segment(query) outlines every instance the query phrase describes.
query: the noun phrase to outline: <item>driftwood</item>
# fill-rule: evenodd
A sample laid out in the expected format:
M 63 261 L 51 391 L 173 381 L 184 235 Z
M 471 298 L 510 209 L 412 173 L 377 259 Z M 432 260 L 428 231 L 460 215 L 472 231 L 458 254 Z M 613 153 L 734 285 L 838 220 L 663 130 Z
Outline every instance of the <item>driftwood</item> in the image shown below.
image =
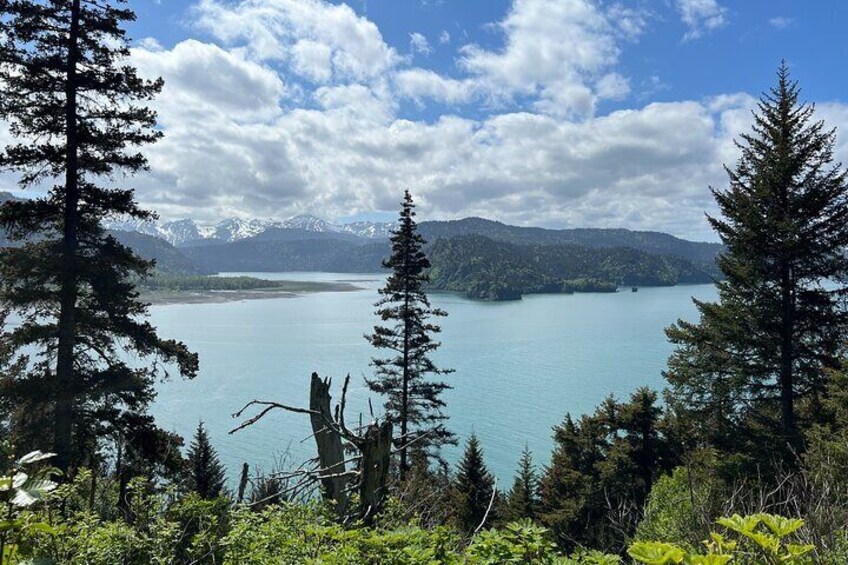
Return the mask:
M 338 516 L 341 520 L 360 518 L 368 524 L 380 510 L 385 497 L 389 476 L 389 470 L 393 439 L 391 422 L 373 420 L 368 424 L 359 426 L 355 433 L 345 425 L 344 414 L 350 376 L 345 379 L 340 401 L 331 415 L 330 379 L 321 379 L 315 372 L 311 377 L 309 409 L 288 406 L 276 402 L 255 400 L 248 403 L 232 417 L 239 418 L 249 407 L 262 407 L 259 413 L 244 421 L 229 433 L 234 433 L 257 422 L 272 410 L 279 409 L 309 415 L 318 452 L 316 466 L 310 469 L 299 469 L 291 474 L 292 478 L 299 477 L 296 487 L 308 482 L 320 482 L 325 498 L 333 502 Z M 354 513 L 350 513 L 350 494 L 355 491 L 359 494 L 359 505 Z M 352 447 L 356 454 L 345 460 L 345 444 Z

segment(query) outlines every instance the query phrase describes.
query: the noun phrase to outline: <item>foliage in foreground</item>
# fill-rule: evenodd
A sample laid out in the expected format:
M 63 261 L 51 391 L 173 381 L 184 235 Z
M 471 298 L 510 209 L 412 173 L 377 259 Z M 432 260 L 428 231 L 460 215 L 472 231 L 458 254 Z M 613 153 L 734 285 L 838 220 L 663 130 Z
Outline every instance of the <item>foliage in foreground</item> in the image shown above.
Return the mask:
M 3 565 L 35 559 L 42 563 L 65 563 L 73 565 L 124 564 L 277 564 L 281 563 L 345 565 L 380 564 L 414 565 L 455 564 L 481 565 L 512 564 L 573 565 L 675 564 L 694 565 L 804 565 L 813 563 L 814 546 L 800 543 L 797 533 L 805 522 L 764 513 L 744 517 L 736 515 L 718 520 L 717 532 L 712 532 L 700 551 L 683 542 L 631 542 L 626 558 L 583 549 L 568 556 L 559 551 L 549 531 L 526 520 L 481 532 L 469 540 L 450 527 L 423 528 L 416 524 L 386 524 L 380 527 L 342 526 L 333 520 L 332 512 L 317 503 L 306 504 L 286 503 L 257 511 L 246 505 L 232 506 L 227 498 L 204 500 L 193 493 L 178 498 L 174 492 L 149 494 L 150 484 L 138 480 L 130 487 L 132 520 L 104 520 L 85 508 L 87 472 L 81 473 L 83 478 L 38 497 L 40 504 L 28 507 L 15 518 L 21 523 L 41 525 L 36 528 L 20 528 L 16 531 L 17 555 L 3 560 Z M 838 557 L 819 556 L 818 562 L 838 564 Z

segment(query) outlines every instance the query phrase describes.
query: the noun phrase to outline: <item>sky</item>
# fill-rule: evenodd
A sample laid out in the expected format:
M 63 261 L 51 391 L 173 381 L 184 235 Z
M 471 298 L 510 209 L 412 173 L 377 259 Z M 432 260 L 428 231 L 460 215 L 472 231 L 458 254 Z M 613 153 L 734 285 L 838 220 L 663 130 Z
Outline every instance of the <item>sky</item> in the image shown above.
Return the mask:
M 723 164 L 733 165 L 739 156 L 732 140 L 749 128 L 756 97 L 774 84 L 776 67 L 785 59 L 805 99 L 816 104 L 818 117 L 838 130 L 837 158 L 847 162 L 848 133 L 847 3 L 842 0 L 602 0 L 177 0 L 129 0 L 138 20 L 128 25 L 133 47 L 131 61 L 145 77 L 164 77 L 166 87 L 154 103 L 165 137 L 145 150 L 152 169 L 133 179 L 139 201 L 168 221 L 189 217 L 209 223 L 226 218 L 283 218 L 306 212 L 334 221 L 394 218 L 404 188 L 410 189 L 419 207 L 419 219 L 451 219 L 477 215 L 513 224 L 552 227 L 614 227 L 665 231 L 689 239 L 716 240 L 703 214 L 716 212 L 709 188 L 726 186 Z M 0 175 L 0 190 L 13 188 L 13 177 Z M 0 123 L 0 141 L 9 134 Z

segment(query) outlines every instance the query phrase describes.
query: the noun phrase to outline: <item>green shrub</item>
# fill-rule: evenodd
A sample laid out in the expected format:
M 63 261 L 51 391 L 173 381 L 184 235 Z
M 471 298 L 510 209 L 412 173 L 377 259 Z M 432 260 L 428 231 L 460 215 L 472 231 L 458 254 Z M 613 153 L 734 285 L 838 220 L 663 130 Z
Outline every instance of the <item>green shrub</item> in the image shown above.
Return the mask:
M 718 495 L 720 491 L 718 482 L 706 472 L 693 471 L 685 467 L 676 467 L 671 474 L 660 477 L 654 485 L 647 500 L 643 518 L 636 528 L 635 539 L 676 543 L 691 547 L 697 546 L 708 533 L 711 520 L 715 515 Z
M 711 532 L 709 541 L 704 542 L 706 553 L 691 552 L 678 545 L 662 542 L 634 542 L 627 552 L 636 562 L 648 565 L 725 565 L 731 563 L 758 565 L 811 565 L 813 561 L 811 554 L 815 547 L 811 545 L 793 543 L 793 536 L 803 525 L 803 520 L 787 518 L 771 514 L 762 513 L 745 517 L 734 515 L 728 518 L 721 518 L 716 522 L 726 530 L 725 534 Z

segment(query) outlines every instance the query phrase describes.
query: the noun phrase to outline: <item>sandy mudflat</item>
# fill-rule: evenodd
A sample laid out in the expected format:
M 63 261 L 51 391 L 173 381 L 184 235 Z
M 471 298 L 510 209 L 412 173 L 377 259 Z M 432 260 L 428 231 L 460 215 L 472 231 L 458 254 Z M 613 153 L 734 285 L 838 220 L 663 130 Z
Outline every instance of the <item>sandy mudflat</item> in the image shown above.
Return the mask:
M 189 304 L 222 303 L 236 301 L 281 298 L 293 298 L 301 295 L 322 292 L 346 292 L 360 290 L 363 288 L 347 283 L 328 283 L 289 281 L 278 281 L 285 284 L 278 288 L 239 290 L 141 290 L 141 300 L 156 305 Z

